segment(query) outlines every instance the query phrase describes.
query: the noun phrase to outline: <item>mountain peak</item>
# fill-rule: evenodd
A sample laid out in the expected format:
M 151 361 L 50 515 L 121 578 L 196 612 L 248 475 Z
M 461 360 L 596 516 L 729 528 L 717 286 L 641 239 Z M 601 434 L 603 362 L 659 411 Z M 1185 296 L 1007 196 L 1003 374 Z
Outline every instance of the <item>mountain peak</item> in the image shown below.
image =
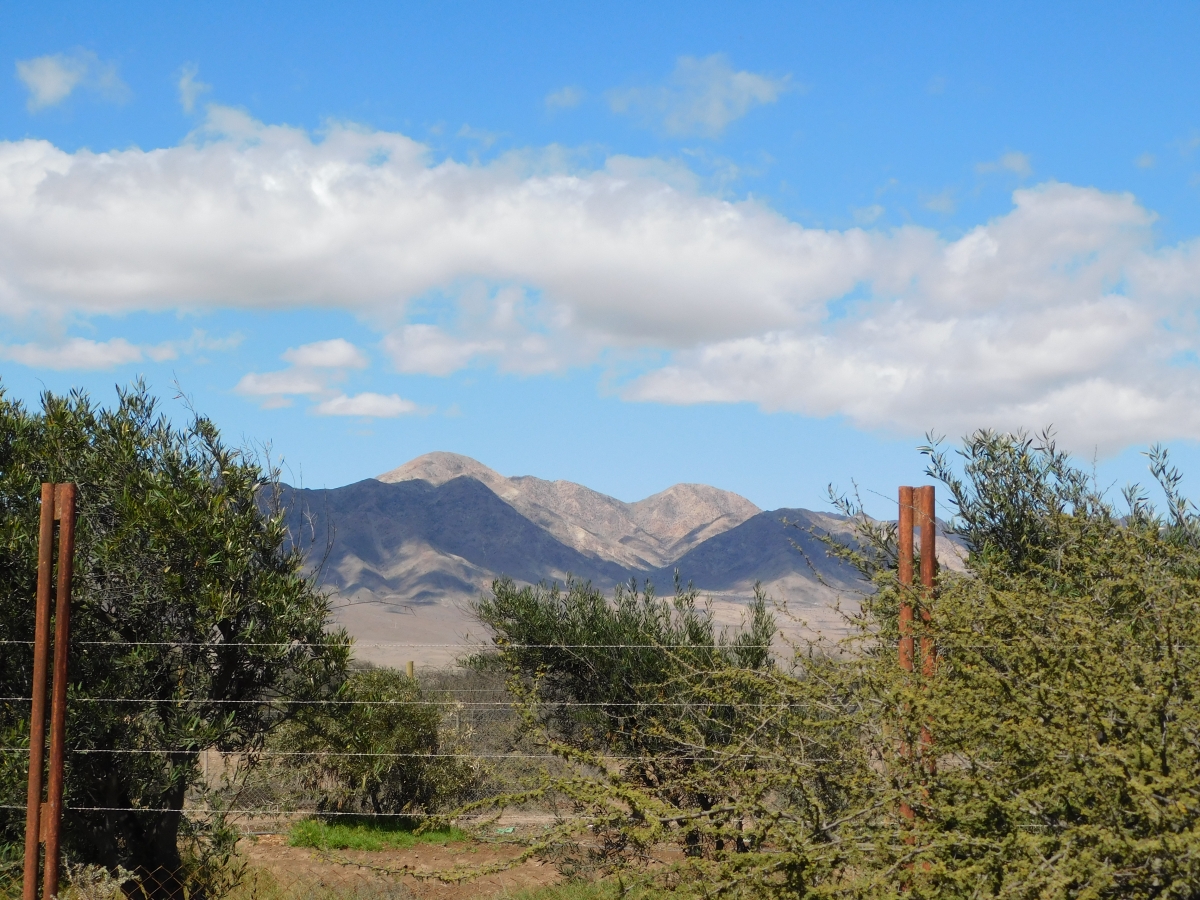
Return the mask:
M 396 483 L 412 480 L 423 480 L 437 486 L 461 476 L 472 477 L 491 487 L 508 479 L 483 464 L 467 456 L 444 451 L 434 451 L 418 457 L 397 468 L 377 476 L 376 480 L 386 483 Z
M 483 483 L 509 505 L 571 547 L 589 556 L 637 569 L 663 566 L 706 539 L 738 525 L 761 511 L 752 503 L 739 495 L 703 484 L 678 484 L 635 503 L 627 503 L 566 480 L 549 481 L 532 476 L 504 477 L 471 457 L 442 451 L 425 454 L 376 478 L 388 484 L 420 479 L 436 486 L 466 475 Z

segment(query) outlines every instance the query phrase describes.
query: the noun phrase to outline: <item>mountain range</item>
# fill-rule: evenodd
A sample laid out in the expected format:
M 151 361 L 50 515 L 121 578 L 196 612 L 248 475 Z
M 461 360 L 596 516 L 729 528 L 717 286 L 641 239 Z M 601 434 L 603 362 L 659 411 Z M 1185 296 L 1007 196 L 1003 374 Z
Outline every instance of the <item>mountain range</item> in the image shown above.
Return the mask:
M 676 576 L 700 590 L 720 622 L 734 625 L 758 581 L 774 599 L 788 604 L 790 628 L 839 631 L 843 621 L 833 605 L 866 589 L 855 570 L 832 556 L 811 531 L 850 538 L 850 523 L 843 517 L 800 509 L 762 510 L 738 494 L 699 484 L 679 484 L 645 499 L 629 504 L 568 481 L 549 481 L 530 476 L 505 477 L 469 457 L 436 451 L 374 478 L 334 489 L 312 490 L 284 486 L 281 498 L 294 542 L 305 549 L 308 565 L 334 594 L 335 617 L 358 640 L 358 656 L 392 664 L 406 658 L 426 664 L 445 663 L 485 636 L 470 615 L 470 605 L 497 577 L 506 576 L 522 583 L 586 580 L 607 591 L 622 581 L 651 582 L 662 593 L 671 593 Z M 423 647 L 371 647 L 374 643 L 403 642 Z

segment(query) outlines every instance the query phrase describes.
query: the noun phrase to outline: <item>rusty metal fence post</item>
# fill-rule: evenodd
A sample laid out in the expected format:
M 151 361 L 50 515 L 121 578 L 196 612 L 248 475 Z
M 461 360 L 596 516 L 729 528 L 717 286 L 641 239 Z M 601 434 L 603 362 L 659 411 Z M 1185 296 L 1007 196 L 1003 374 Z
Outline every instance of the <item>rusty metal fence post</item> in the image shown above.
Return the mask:
M 914 504 L 914 489 L 910 486 L 901 486 L 899 490 L 898 533 L 898 576 L 901 592 L 899 615 L 899 633 L 898 662 L 902 670 L 912 672 L 914 667 L 913 608 L 909 591 L 913 582 L 914 543 L 913 538 Z M 914 819 L 914 812 L 909 802 L 901 800 L 900 813 L 903 818 L 910 821 Z M 906 741 L 900 752 L 907 756 L 909 749 Z
M 915 616 L 911 590 L 914 582 L 914 526 L 920 529 L 920 614 L 923 625 L 928 626 L 931 619 L 930 603 L 932 599 L 936 573 L 936 514 L 934 486 L 913 487 L 900 486 L 898 496 L 898 579 L 900 587 L 898 665 L 906 672 L 914 672 L 916 651 L 913 633 Z M 920 639 L 921 673 L 924 678 L 932 677 L 936 668 L 936 651 L 926 627 Z M 920 748 L 924 752 L 932 746 L 932 736 L 928 722 L 921 725 Z M 913 809 L 907 801 L 900 804 L 901 815 L 910 822 L 914 817 Z M 906 742 L 901 751 L 907 756 L 912 750 Z
M 933 486 L 914 487 L 902 485 L 899 489 L 898 538 L 898 579 L 901 591 L 899 618 L 898 664 L 903 671 L 913 673 L 915 660 L 913 587 L 914 577 L 914 525 L 920 529 L 920 580 L 919 607 L 923 627 L 920 639 L 921 673 L 923 678 L 932 678 L 936 669 L 936 650 L 927 626 L 931 621 L 931 605 L 936 575 L 936 521 L 935 490 Z M 932 734 L 929 722 L 925 720 L 920 727 L 919 748 L 923 762 L 931 774 L 935 771 L 932 758 L 925 759 L 932 746 Z M 901 799 L 899 811 L 903 819 L 911 824 L 915 819 L 915 811 L 908 799 Z M 904 758 L 911 758 L 912 746 L 905 739 L 900 749 Z M 913 843 L 916 836 L 909 834 L 905 843 Z
M 924 628 L 920 641 L 921 669 L 924 679 L 932 678 L 936 669 L 936 652 L 932 637 L 927 630 L 931 620 L 930 604 L 932 600 L 936 574 L 936 529 L 935 490 L 932 485 L 916 489 L 917 524 L 921 532 L 920 556 L 921 600 L 921 617 Z M 922 722 L 920 742 L 922 754 L 928 753 L 932 746 L 932 735 L 929 722 Z M 932 774 L 933 759 L 924 759 Z
M 44 896 L 49 899 L 57 896 L 59 884 L 60 829 L 64 782 L 66 696 L 67 692 L 70 609 L 76 511 L 76 486 L 72 484 L 46 484 L 42 484 L 39 538 L 30 741 L 23 893 L 23 900 L 38 900 L 38 883 L 40 844 L 45 844 Z M 50 758 L 47 803 L 42 801 L 45 750 L 51 599 L 55 557 L 55 521 L 59 524 L 58 539 L 52 708 L 50 718 Z

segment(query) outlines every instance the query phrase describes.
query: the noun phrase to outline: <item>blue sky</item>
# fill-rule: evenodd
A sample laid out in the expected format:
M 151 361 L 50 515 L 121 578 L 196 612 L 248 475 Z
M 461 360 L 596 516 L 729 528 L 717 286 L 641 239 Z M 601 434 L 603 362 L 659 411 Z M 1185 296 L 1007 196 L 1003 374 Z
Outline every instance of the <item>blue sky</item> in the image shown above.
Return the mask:
M 685 480 L 735 489 L 763 507 L 822 505 L 826 484 L 858 481 L 880 514 L 898 483 L 919 483 L 923 432 L 1055 425 L 1064 442 L 1114 484 L 1146 477 L 1142 448 L 1167 441 L 1186 470 L 1200 468 L 1200 379 L 1196 314 L 1200 293 L 1200 9 L 1193 4 L 493 4 L 45 4 L 0 6 L 0 382 L 16 398 L 82 386 L 103 402 L 140 374 L 169 402 L 176 382 L 233 440 L 271 448 L 307 486 L 332 486 L 374 475 L 431 449 L 468 453 L 504 473 L 572 479 L 630 501 Z

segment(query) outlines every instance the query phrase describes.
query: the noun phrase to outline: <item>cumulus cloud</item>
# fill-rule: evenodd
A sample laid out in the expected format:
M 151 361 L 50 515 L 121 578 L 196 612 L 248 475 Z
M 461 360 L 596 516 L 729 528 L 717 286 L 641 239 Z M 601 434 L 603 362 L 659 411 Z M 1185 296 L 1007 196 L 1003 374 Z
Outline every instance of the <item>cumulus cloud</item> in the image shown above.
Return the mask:
M 437 159 L 404 135 L 335 126 L 318 137 L 216 107 L 192 140 L 167 150 L 66 153 L 41 140 L 0 143 L 0 313 L 91 314 L 160 309 L 327 307 L 347 310 L 381 325 L 384 349 L 397 370 L 443 375 L 477 362 L 526 373 L 616 361 L 624 373 L 644 359 L 661 360 L 622 385 L 627 399 L 674 403 L 745 402 L 817 416 L 840 415 L 863 427 L 913 435 L 926 430 L 1057 425 L 1067 444 L 1086 451 L 1200 435 L 1200 341 L 1193 312 L 1200 297 L 1200 240 L 1156 245 L 1152 214 L 1132 196 L 1051 182 L 1014 192 L 1011 210 L 952 239 L 926 227 L 809 229 L 755 202 L 711 197 L 649 161 L 614 160 L 590 172 L 567 167 L 552 153 L 509 156 L 482 165 Z M 289 351 L 290 374 L 252 373 L 237 388 L 270 404 L 305 395 L 317 406 L 347 394 L 338 385 L 362 351 L 326 340 Z M 436 326 L 409 320 L 441 303 Z
M 313 368 L 366 368 L 369 364 L 367 357 L 359 348 L 342 338 L 336 338 L 312 343 L 289 349 L 282 354 L 283 359 L 298 367 Z
M 324 401 L 314 407 L 314 412 L 319 415 L 390 418 L 417 411 L 417 405 L 394 394 L 388 395 L 365 392 L 351 396 L 342 394 Z
M 301 395 L 320 394 L 327 390 L 327 380 L 316 373 L 293 369 L 287 369 L 273 372 L 261 373 L 249 372 L 241 378 L 234 389 L 237 393 L 250 396 L 277 397 L 289 395 Z
M 370 365 L 366 355 L 351 342 L 338 338 L 306 344 L 286 350 L 280 357 L 293 365 L 286 369 L 263 373 L 251 372 L 244 375 L 234 388 L 235 392 L 245 396 L 260 398 L 263 408 L 277 408 L 291 405 L 294 396 L 304 396 L 314 401 L 313 412 L 319 415 L 378 417 L 393 417 L 417 410 L 417 405 L 398 396 L 367 392 L 348 396 L 332 386 L 344 379 L 347 369 L 361 369 Z
M 614 112 L 633 115 L 663 128 L 667 133 L 682 136 L 698 135 L 710 137 L 718 136 L 729 124 L 745 115 L 755 106 L 772 103 L 791 87 L 790 76 L 775 78 L 746 71 L 735 71 L 724 54 L 716 54 L 700 59 L 689 56 L 680 57 L 667 84 L 611 91 L 608 96 L 610 106 Z
M 28 90 L 27 108 L 32 112 L 55 105 L 63 101 L 78 87 L 84 87 L 111 101 L 122 102 L 128 97 L 129 89 L 119 77 L 115 63 L 101 61 L 92 51 L 78 50 L 70 54 L 53 54 L 15 62 L 17 77 Z
M 181 105 L 185 113 L 191 114 L 194 110 L 199 96 L 211 90 L 211 85 L 205 83 L 198 80 L 198 67 L 193 62 L 182 67 L 177 84 Z
M 983 174 L 1006 171 L 1025 178 L 1033 172 L 1030 157 L 1025 153 L 1014 151 L 1003 153 L 997 160 L 976 164 L 976 171 Z

